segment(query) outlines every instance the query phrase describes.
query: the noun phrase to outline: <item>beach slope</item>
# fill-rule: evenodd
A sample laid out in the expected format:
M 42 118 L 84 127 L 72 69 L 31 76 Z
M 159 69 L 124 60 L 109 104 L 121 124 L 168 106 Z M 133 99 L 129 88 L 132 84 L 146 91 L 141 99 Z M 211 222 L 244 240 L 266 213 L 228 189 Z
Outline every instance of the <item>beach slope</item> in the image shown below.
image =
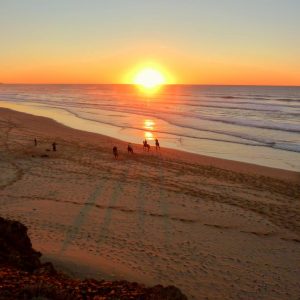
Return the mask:
M 76 276 L 135 281 L 150 285 L 160 284 L 177 286 L 191 299 L 298 299 L 300 292 L 299 282 L 300 274 L 300 177 L 299 173 L 206 157 L 163 148 L 159 151 L 144 152 L 141 145 L 133 145 L 135 154 L 127 154 L 127 144 L 108 137 L 72 129 L 59 124 L 49 119 L 0 108 L 0 216 L 18 220 L 28 227 L 33 246 L 44 254 L 45 258 L 54 262 L 55 267 Z M 115 144 L 120 152 L 118 161 L 113 158 L 112 149 Z M 52 151 L 52 142 L 57 144 L 57 151 Z M 37 138 L 37 147 L 33 142 Z

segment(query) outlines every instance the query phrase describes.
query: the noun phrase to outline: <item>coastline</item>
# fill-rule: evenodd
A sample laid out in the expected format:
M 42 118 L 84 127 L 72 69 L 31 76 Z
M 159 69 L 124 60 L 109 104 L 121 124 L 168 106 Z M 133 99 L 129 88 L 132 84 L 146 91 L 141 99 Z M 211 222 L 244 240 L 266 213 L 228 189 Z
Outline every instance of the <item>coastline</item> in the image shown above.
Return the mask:
M 210 166 L 217 166 L 226 170 L 237 172 L 246 173 L 250 173 L 262 176 L 268 176 L 279 179 L 287 180 L 291 180 L 297 183 L 300 179 L 300 172 L 296 171 L 288 170 L 277 168 L 270 167 L 261 165 L 239 161 L 220 158 L 212 156 L 208 156 L 196 153 L 189 152 L 171 148 L 163 147 L 166 154 L 174 159 L 179 158 L 183 159 L 187 161 L 199 161 L 200 164 Z M 70 127 L 55 120 L 50 117 L 40 116 L 26 112 L 16 110 L 0 106 L 0 111 L 6 110 L 16 112 L 23 114 L 28 115 L 34 118 L 40 118 L 44 123 L 47 119 L 49 123 L 53 122 L 59 125 L 63 128 L 67 128 L 76 132 L 80 134 L 86 134 L 97 137 L 106 139 L 105 140 L 106 143 L 110 138 L 112 146 L 112 141 L 116 141 L 118 143 L 122 145 L 123 149 L 126 149 L 128 142 L 119 139 L 111 136 L 79 129 Z M 141 144 L 133 143 L 135 147 L 141 148 Z
M 300 160 L 300 154 L 292 151 L 264 148 L 263 154 L 257 149 L 247 149 L 239 146 L 231 148 L 229 152 L 222 150 L 221 152 L 216 150 L 220 147 L 226 149 L 232 145 L 226 143 L 219 145 L 215 145 L 205 141 L 200 145 L 189 142 L 189 146 L 186 148 L 171 141 L 175 136 L 170 135 L 169 138 L 161 140 L 162 145 L 166 148 L 177 150 L 192 154 L 196 154 L 205 157 L 209 157 L 234 162 L 240 162 L 251 165 L 254 164 L 259 166 L 296 172 L 300 172 L 300 165 L 295 163 Z M 81 118 L 76 115 L 64 110 L 63 108 L 43 106 L 33 104 L 15 103 L 1 101 L 1 107 L 37 116 L 49 118 L 67 127 L 86 132 L 94 133 L 111 137 L 115 139 L 121 140 L 126 143 L 131 142 L 139 145 L 144 138 L 144 129 L 130 128 L 121 128 L 112 124 L 99 122 Z M 280 156 L 275 155 L 275 151 L 280 151 Z
M 299 272 L 295 269 L 299 260 L 299 208 L 295 200 L 299 197 L 300 173 L 210 157 L 164 148 L 159 152 L 153 150 L 149 153 L 143 152 L 141 145 L 133 145 L 136 153 L 132 156 L 126 153 L 127 143 L 110 137 L 69 128 L 50 119 L 0 108 L 1 132 L 1 167 L 5 169 L 0 182 L 1 215 L 18 219 L 27 225 L 31 234 L 34 248 L 40 249 L 46 256 L 57 260 L 57 265 L 62 264 L 62 268 L 79 269 L 82 273 L 121 279 L 139 280 L 146 284 L 175 284 L 192 299 L 206 296 L 225 299 L 254 295 L 261 297 L 268 293 L 271 299 L 285 299 L 287 292 L 292 296 L 300 292 L 297 283 Z M 115 144 L 121 151 L 119 160 L 113 160 L 111 150 Z M 55 141 L 58 145 L 58 152 L 51 151 L 51 144 Z M 39 142 L 36 148 L 33 143 L 35 136 Z

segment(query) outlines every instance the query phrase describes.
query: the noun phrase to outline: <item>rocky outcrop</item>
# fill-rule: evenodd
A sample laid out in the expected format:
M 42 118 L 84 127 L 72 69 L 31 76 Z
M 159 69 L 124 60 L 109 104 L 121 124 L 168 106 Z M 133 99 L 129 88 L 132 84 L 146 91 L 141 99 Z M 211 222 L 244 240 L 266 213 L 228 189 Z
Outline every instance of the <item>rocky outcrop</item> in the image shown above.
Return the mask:
M 164 287 L 160 285 L 148 288 L 141 284 L 124 281 L 99 281 L 91 279 L 85 280 L 81 280 L 70 278 L 63 274 L 56 272 L 51 263 L 42 264 L 39 259 L 42 254 L 32 249 L 31 242 L 27 234 L 27 227 L 16 221 L 6 220 L 0 217 L 0 300 L 32 299 L 55 300 L 92 299 L 97 300 L 113 299 L 166 300 L 187 300 L 180 290 L 174 286 Z
M 24 225 L 17 221 L 7 220 L 0 217 L 0 264 L 14 266 L 22 270 L 26 271 L 31 272 L 40 267 L 41 263 L 39 259 L 42 253 L 33 250 L 31 242 L 27 234 L 27 229 Z

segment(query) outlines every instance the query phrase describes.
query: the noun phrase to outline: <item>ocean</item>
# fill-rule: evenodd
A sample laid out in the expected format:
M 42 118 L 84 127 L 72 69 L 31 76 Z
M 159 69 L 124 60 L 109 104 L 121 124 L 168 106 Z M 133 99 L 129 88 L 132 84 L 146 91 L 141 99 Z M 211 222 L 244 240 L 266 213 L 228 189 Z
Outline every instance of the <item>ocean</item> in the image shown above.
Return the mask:
M 300 171 L 300 87 L 234 86 L 172 85 L 162 87 L 159 91 L 152 93 L 147 93 L 132 85 L 11 85 L 1 84 L 0 89 L 0 106 L 51 118 L 70 127 L 107 135 L 129 142 L 141 144 L 145 137 L 153 146 L 155 137 L 159 139 L 162 148 L 167 147 L 205 155 L 289 170 Z

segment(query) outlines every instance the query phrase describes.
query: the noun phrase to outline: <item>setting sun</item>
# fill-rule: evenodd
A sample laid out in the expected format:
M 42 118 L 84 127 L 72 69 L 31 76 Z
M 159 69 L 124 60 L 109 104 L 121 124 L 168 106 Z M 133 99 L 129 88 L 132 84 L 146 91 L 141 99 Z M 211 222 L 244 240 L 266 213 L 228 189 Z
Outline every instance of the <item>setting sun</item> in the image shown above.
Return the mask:
M 136 84 L 146 88 L 154 88 L 160 85 L 165 84 L 166 81 L 163 75 L 158 71 L 154 69 L 150 68 L 146 68 L 137 73 L 135 77 L 134 78 L 134 84 Z

